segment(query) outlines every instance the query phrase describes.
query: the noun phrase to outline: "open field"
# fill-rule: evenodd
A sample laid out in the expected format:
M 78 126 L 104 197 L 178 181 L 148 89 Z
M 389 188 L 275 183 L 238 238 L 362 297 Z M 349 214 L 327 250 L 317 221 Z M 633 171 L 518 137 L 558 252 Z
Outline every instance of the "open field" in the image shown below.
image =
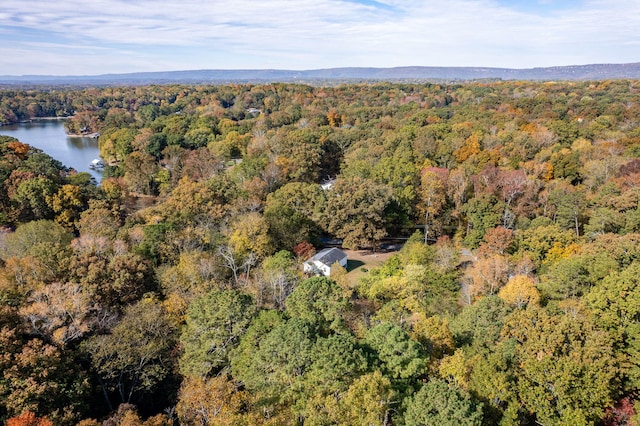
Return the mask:
M 347 277 L 351 286 L 354 287 L 362 275 L 366 274 L 368 270 L 381 266 L 387 259 L 397 252 L 397 250 L 380 252 L 374 252 L 367 250 L 342 250 L 347 254 L 348 258 L 347 270 L 348 272 Z

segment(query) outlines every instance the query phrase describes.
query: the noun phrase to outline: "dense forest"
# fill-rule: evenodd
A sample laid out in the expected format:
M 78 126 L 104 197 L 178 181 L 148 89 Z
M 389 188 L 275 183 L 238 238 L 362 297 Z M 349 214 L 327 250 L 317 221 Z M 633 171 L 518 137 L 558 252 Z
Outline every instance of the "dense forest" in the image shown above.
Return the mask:
M 289 84 L 210 86 L 179 85 L 74 89 L 0 90 L 0 125 L 45 116 L 70 117 L 65 124 L 69 133 L 99 133 L 100 152 L 106 166 L 102 184 L 12 137 L 0 136 L 0 417 L 8 425 L 410 425 L 636 425 L 636 403 L 640 396 L 640 81 L 617 80 L 588 82 L 492 82 L 444 85 L 379 83 L 323 87 Z M 344 249 L 380 252 L 404 242 L 380 267 L 335 269 L 330 277 L 303 275 L 301 263 L 317 250 L 338 241 Z

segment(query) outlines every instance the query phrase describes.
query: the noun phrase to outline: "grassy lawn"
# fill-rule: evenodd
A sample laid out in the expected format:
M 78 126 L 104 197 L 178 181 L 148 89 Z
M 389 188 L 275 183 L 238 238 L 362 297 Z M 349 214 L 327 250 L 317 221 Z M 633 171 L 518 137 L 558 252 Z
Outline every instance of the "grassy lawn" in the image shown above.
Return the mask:
M 351 287 L 355 286 L 362 275 L 366 274 L 368 270 L 381 266 L 389 257 L 396 252 L 378 252 L 364 251 L 344 250 L 348 257 L 347 270 L 347 278 Z

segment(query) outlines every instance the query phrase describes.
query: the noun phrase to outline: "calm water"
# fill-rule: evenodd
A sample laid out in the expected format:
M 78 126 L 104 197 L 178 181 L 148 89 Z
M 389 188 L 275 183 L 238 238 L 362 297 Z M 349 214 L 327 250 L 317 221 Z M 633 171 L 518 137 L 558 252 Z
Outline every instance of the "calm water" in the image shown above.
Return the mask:
M 101 172 L 92 170 L 88 167 L 92 160 L 99 157 L 98 140 L 93 138 L 67 137 L 63 125 L 63 120 L 35 120 L 31 122 L 0 127 L 0 135 L 6 135 L 14 137 L 20 141 L 40 149 L 67 167 L 73 168 L 79 172 L 89 172 L 99 183 L 102 178 Z

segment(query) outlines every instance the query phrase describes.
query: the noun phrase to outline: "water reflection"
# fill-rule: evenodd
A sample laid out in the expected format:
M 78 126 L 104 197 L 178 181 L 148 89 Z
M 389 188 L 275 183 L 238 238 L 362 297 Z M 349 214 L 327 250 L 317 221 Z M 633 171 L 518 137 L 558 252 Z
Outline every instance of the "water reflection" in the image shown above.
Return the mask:
M 90 148 L 94 149 L 98 149 L 98 145 L 97 138 L 72 137 L 67 137 L 67 141 L 73 148 L 78 149 L 86 149 Z

